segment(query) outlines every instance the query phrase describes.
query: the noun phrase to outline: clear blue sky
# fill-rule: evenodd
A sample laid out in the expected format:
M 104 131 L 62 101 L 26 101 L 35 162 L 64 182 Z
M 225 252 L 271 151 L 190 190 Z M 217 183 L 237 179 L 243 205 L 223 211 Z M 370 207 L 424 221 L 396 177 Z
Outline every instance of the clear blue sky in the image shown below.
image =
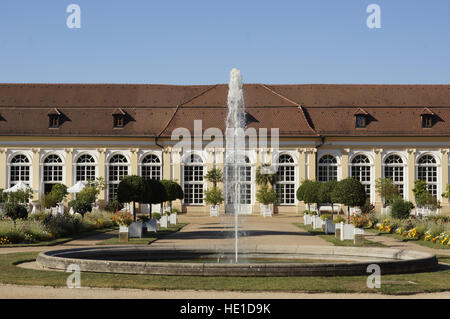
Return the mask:
M 230 68 L 240 68 L 246 83 L 423 83 L 450 83 L 450 0 L 219 0 L 68 0 L 0 0 L 0 83 L 145 83 L 194 84 L 228 83 Z M 381 6 L 381 29 L 368 29 L 366 8 L 371 2 Z M 68 29 L 66 7 L 73 2 L 81 7 L 81 29 Z

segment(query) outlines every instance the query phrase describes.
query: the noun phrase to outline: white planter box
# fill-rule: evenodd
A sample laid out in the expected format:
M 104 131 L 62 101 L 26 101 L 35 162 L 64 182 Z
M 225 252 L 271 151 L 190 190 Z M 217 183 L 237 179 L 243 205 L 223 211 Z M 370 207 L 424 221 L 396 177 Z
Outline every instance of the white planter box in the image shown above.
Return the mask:
M 328 234 L 334 234 L 335 232 L 335 225 L 332 220 L 330 220 L 326 219 L 324 223 L 325 223 L 325 233 Z
M 261 204 L 260 206 L 261 210 L 261 214 L 265 217 L 271 217 L 272 215 L 272 210 L 271 205 L 265 205 Z
M 306 214 L 302 217 L 304 217 L 304 224 L 306 225 L 310 225 L 312 224 L 312 220 L 311 215 Z
M 175 213 L 173 213 L 169 215 L 169 223 L 173 225 L 176 225 L 177 223 L 177 214 Z
M 145 223 L 144 222 L 144 227 L 146 227 L 147 228 L 147 232 L 157 232 L 158 226 L 158 224 L 156 219 L 150 219 L 150 220 Z
M 141 221 L 137 221 L 139 222 L 133 222 L 129 227 L 129 237 L 132 238 L 142 238 L 143 228 L 143 222 Z
M 211 205 L 210 208 L 210 216 L 219 216 L 219 207 L 221 206 L 217 205 Z
M 313 216 L 312 217 L 312 225 L 313 229 L 322 229 L 322 225 L 325 223 L 323 221 L 319 216 L 315 215 Z
M 340 232 L 341 237 L 340 239 L 341 241 L 348 240 L 354 240 L 355 227 L 351 224 L 344 224 L 342 221 L 341 223 L 341 234 Z
M 121 226 L 123 225 L 119 226 L 119 232 L 123 233 L 127 233 L 129 232 L 129 228 L 126 226 Z
M 160 223 L 160 227 L 163 228 L 167 228 L 168 226 L 168 216 L 166 215 L 162 215 L 159 221 Z

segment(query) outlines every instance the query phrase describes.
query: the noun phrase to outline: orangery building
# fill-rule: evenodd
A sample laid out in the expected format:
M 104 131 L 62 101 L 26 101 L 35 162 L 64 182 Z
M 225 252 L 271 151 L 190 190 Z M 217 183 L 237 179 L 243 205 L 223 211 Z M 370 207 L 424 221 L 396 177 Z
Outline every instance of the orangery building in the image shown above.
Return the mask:
M 184 199 L 176 204 L 185 212 L 210 212 L 203 200 L 203 191 L 211 186 L 204 178 L 207 171 L 213 167 L 224 168 L 224 149 L 203 138 L 199 148 L 185 149 L 177 147 L 179 141 L 173 137 L 178 128 L 191 133 L 192 138 L 206 136 L 210 127 L 225 131 L 228 88 L 227 84 L 182 86 L 170 85 L 90 84 L 0 84 L 0 189 L 8 188 L 21 181 L 33 188 L 36 201 L 56 183 L 62 183 L 69 187 L 77 182 L 102 177 L 107 185 L 99 198 L 104 201 L 114 199 L 121 176 L 140 175 L 147 178 L 176 180 L 183 186 Z M 279 137 L 277 145 L 259 143 L 246 151 L 241 197 L 242 213 L 259 214 L 259 204 L 256 200 L 255 172 L 257 167 L 276 158 L 279 178 L 276 185 L 279 197 L 274 210 L 278 214 L 298 212 L 304 209 L 304 204 L 296 199 L 295 193 L 302 180 L 309 179 L 324 181 L 353 177 L 361 181 L 371 202 L 380 210 L 382 200 L 375 191 L 375 181 L 381 177 L 392 178 L 404 198 L 414 202 L 413 190 L 415 179 L 425 180 L 429 190 L 441 203 L 441 212 L 450 213 L 449 201 L 441 196 L 449 182 L 450 119 L 450 85 L 280 85 L 244 84 L 247 128 L 266 129 L 270 142 L 272 129 L 278 129 Z M 200 120 L 200 131 L 194 127 Z

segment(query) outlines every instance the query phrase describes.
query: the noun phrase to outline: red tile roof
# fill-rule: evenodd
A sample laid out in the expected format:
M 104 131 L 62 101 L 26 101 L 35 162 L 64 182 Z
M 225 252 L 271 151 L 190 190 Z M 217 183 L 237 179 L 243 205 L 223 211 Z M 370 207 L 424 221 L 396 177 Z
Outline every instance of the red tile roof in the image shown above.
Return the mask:
M 189 86 L 157 85 L 78 84 L 0 84 L 0 135 L 115 136 L 155 136 L 170 137 L 172 130 L 178 127 L 193 129 L 193 120 L 203 119 L 203 129 L 214 127 L 224 130 L 228 89 L 226 84 Z M 322 135 L 331 136 L 450 136 L 450 85 L 278 85 L 244 84 L 244 94 L 249 128 L 279 128 L 281 136 L 309 137 Z M 54 108 L 65 117 L 58 129 L 48 130 L 48 111 Z M 118 110 L 125 111 L 129 118 L 124 128 L 114 129 L 111 115 Z M 370 117 L 366 128 L 355 128 L 354 114 L 359 112 L 365 113 Z M 424 111 L 436 117 L 432 129 L 422 129 L 421 116 Z

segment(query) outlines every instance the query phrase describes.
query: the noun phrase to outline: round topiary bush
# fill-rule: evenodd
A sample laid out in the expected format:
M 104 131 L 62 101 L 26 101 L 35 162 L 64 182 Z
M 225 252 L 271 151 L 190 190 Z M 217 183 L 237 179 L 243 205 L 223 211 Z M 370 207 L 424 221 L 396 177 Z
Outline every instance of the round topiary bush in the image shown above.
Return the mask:
M 411 202 L 403 200 L 402 198 L 397 198 L 392 202 L 391 209 L 391 216 L 394 218 L 403 219 L 407 219 L 409 216 L 411 211 L 414 207 L 414 206 Z
M 14 225 L 16 225 L 16 220 L 21 219 L 26 219 L 28 215 L 28 213 L 27 209 L 24 205 L 16 203 L 6 203 L 4 206 L 3 211 L 4 209 L 4 215 L 13 220 L 14 221 Z

